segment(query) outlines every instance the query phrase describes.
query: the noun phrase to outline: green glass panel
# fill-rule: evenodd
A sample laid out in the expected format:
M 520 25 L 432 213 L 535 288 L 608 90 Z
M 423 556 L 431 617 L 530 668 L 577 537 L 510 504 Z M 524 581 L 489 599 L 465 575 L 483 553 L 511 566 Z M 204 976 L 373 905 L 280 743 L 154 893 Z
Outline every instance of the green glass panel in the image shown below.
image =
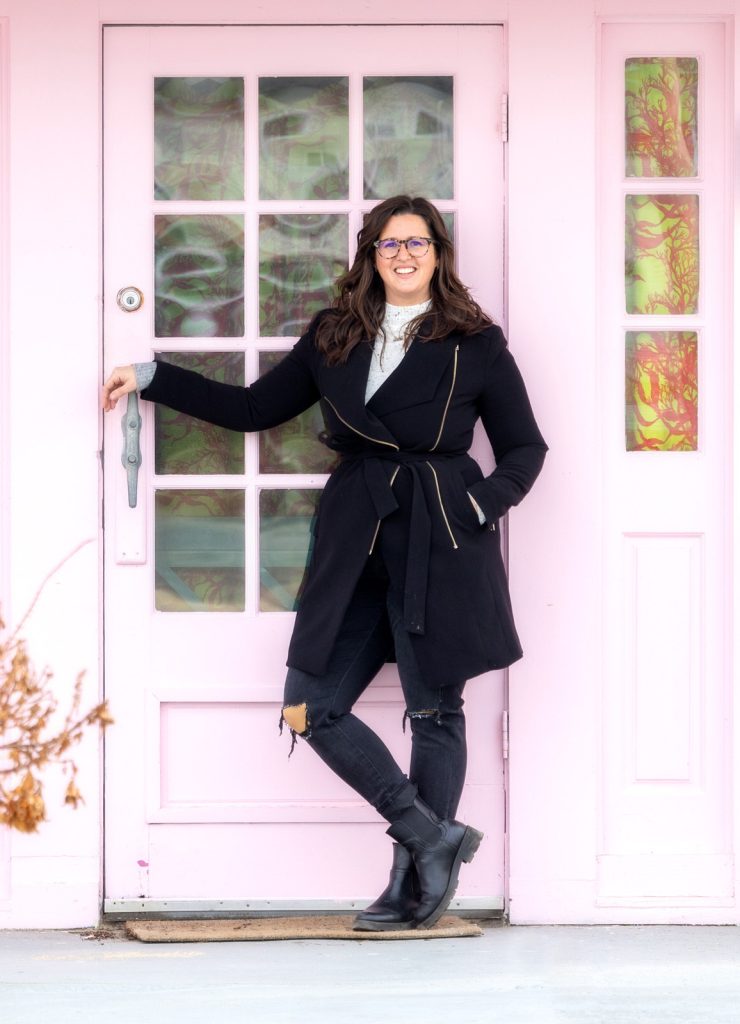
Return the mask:
M 155 333 L 157 337 L 242 337 L 244 333 L 244 228 L 242 215 L 161 215 L 155 217 Z
M 299 336 L 313 315 L 330 303 L 335 279 L 347 269 L 347 215 L 312 214 L 261 215 L 259 219 L 260 271 L 260 332 L 262 336 Z
M 382 199 L 399 194 L 422 195 L 431 199 L 453 198 L 453 78 L 449 76 L 429 77 L 365 77 L 364 85 L 364 198 Z
M 698 172 L 697 149 L 698 125 L 698 62 L 696 58 L 665 57 L 627 58 L 625 65 L 625 150 L 626 176 L 654 176 L 677 177 L 695 176 Z
M 215 200 L 242 199 L 244 195 L 244 83 L 242 78 L 163 77 L 154 79 L 154 195 L 157 200 Z
M 698 311 L 699 279 L 699 196 L 691 194 L 675 195 L 626 195 L 625 268 L 626 306 L 628 313 L 649 314 L 692 314 Z
M 698 439 L 698 399 L 697 336 L 695 332 L 655 331 L 651 332 L 628 332 L 626 336 L 626 447 L 628 451 L 673 451 L 696 450 Z
M 237 432 L 218 427 L 156 403 L 155 408 L 155 471 L 159 474 L 240 474 L 244 472 L 244 436 Z M 226 383 L 244 386 L 244 358 L 242 353 L 233 352 L 160 353 L 158 359 L 202 374 L 207 377 Z
M 260 610 L 264 612 L 277 611 L 291 611 L 295 609 L 311 548 L 313 520 L 321 491 L 314 489 L 262 489 L 259 496 L 260 526 Z
M 337 453 L 326 447 L 319 439 L 325 427 L 319 403 L 292 420 L 277 427 L 259 433 L 259 473 L 329 473 L 338 462 Z M 285 356 L 285 352 L 259 352 L 259 371 L 261 376 L 278 363 Z
M 349 180 L 348 131 L 348 78 L 296 77 L 260 78 L 259 89 L 260 172 L 260 199 L 342 199 L 348 197 Z
M 244 491 L 228 489 L 162 489 L 155 492 L 155 607 L 161 611 L 206 611 L 210 612 L 241 611 L 245 605 L 244 561 L 245 543 Z

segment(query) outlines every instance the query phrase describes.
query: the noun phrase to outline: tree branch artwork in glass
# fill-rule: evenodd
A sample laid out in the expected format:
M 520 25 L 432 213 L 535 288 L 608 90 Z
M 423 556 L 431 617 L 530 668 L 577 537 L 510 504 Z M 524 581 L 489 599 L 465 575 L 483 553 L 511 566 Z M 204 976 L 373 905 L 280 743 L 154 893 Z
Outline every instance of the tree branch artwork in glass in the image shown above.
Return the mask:
M 690 331 L 642 331 L 627 332 L 625 377 L 626 393 L 626 447 L 628 451 L 690 451 L 698 448 L 698 384 L 697 333 Z

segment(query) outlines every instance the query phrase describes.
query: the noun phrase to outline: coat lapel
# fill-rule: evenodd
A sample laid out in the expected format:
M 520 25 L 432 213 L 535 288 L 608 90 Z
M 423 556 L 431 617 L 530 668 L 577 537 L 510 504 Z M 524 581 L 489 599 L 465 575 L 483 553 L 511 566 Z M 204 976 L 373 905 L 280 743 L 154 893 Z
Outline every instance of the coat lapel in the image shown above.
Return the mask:
M 368 411 L 379 417 L 401 409 L 411 407 L 433 400 L 453 357 L 458 338 L 455 334 L 441 341 L 425 342 L 416 339 L 412 343 L 398 367 L 387 377 L 368 403 Z
M 329 399 L 344 420 L 356 430 L 382 440 L 395 440 L 381 421 L 384 415 L 433 400 L 452 361 L 459 335 L 453 335 L 441 341 L 424 342 L 417 339 L 413 341 L 398 367 L 388 376 L 366 405 L 365 394 L 373 346 L 365 341 L 354 348 L 346 363 L 322 369 L 322 394 Z

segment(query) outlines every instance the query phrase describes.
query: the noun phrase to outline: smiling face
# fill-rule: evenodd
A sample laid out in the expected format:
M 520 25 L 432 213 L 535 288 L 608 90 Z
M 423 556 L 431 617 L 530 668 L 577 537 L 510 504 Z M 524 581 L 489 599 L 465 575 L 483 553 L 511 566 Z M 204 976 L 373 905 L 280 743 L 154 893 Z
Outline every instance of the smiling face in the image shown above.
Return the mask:
M 397 255 L 391 259 L 381 257 L 376 250 L 375 257 L 375 265 L 384 285 L 386 301 L 393 305 L 404 306 L 420 304 L 430 299 L 431 295 L 430 284 L 437 262 L 436 246 L 431 244 L 426 254 L 422 257 L 409 256 L 405 246 L 401 247 Z M 422 217 L 415 214 L 398 214 L 388 218 L 379 235 L 380 240 L 392 238 L 405 239 L 412 237 L 431 237 L 432 233 L 427 223 Z

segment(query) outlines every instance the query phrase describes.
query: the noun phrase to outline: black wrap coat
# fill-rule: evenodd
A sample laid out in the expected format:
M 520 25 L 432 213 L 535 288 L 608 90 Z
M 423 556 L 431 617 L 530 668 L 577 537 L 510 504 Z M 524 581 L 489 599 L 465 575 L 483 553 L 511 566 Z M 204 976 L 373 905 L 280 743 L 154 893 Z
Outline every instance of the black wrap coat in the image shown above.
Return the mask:
M 419 667 L 429 685 L 444 684 L 510 665 L 523 655 L 514 624 L 500 546 L 499 519 L 528 492 L 541 469 L 547 448 L 534 419 L 524 384 L 499 326 L 491 326 L 474 335 L 454 335 L 427 343 L 417 336 L 401 362 L 365 405 L 365 393 L 373 342 L 356 345 L 345 364 L 328 367 L 313 342 L 317 319 L 278 365 L 246 389 L 213 381 L 163 361 L 141 397 L 237 431 L 255 431 L 281 424 L 320 400 L 326 425 L 323 441 L 342 456 L 322 492 L 314 529 L 314 541 L 288 654 L 288 664 L 313 674 L 323 673 L 344 613 L 369 553 L 378 545 L 393 583 L 404 595 L 404 623 L 411 636 Z M 468 452 L 480 417 L 495 455 L 496 469 L 486 477 Z M 468 495 L 482 508 L 487 524 L 482 526 Z

